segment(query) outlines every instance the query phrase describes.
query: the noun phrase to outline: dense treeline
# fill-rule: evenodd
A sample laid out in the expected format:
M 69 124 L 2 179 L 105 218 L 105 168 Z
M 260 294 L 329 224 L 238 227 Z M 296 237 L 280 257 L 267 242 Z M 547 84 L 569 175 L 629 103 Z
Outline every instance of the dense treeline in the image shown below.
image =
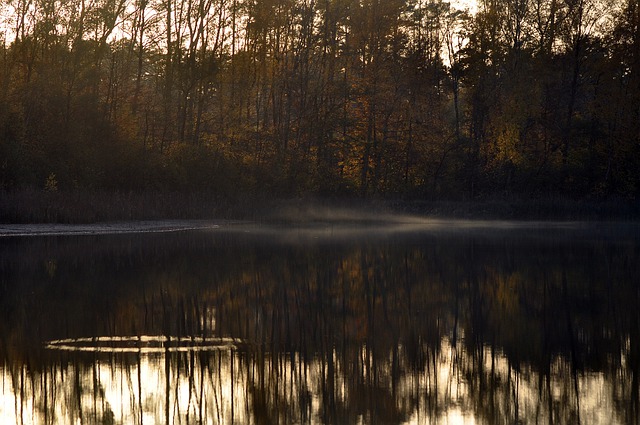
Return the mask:
M 474 14 L 436 0 L 2 0 L 0 63 L 0 189 L 41 188 L 51 190 L 189 190 L 221 193 L 272 193 L 280 197 L 304 194 L 439 198 L 509 195 L 543 196 L 565 194 L 580 197 L 637 196 L 640 186 L 640 19 L 639 0 L 606 3 L 598 0 L 482 0 Z

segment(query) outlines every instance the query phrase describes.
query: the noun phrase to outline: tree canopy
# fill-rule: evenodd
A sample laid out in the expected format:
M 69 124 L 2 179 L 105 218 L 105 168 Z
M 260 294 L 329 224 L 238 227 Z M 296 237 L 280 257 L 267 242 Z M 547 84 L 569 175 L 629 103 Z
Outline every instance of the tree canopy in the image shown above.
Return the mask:
M 0 189 L 13 190 L 29 187 L 48 189 L 159 190 L 265 193 L 286 197 L 303 194 L 422 198 L 473 198 L 493 195 L 602 197 L 613 196 L 636 197 L 640 190 L 640 32 L 640 3 L 636 0 L 480 0 L 474 14 L 438 0 L 0 0 Z

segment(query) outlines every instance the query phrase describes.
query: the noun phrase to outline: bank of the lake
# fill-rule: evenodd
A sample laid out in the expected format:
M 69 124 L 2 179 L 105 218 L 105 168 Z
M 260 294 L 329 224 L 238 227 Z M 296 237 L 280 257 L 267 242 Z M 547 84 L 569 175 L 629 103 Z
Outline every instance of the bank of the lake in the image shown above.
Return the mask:
M 356 220 L 375 220 L 383 215 L 396 213 L 441 218 L 520 220 L 579 220 L 596 221 L 608 220 L 637 221 L 640 217 L 640 201 L 632 198 L 574 199 L 563 197 L 501 197 L 447 200 L 436 199 L 426 200 L 419 199 L 341 198 L 303 196 L 293 199 L 285 199 L 267 194 L 237 194 L 233 197 L 221 196 L 208 192 L 191 193 L 154 191 L 145 192 L 61 191 L 24 190 L 11 192 L 0 191 L 0 223 L 52 223 L 81 224 L 120 221 L 155 220 L 202 220 L 223 219 L 295 221 Z

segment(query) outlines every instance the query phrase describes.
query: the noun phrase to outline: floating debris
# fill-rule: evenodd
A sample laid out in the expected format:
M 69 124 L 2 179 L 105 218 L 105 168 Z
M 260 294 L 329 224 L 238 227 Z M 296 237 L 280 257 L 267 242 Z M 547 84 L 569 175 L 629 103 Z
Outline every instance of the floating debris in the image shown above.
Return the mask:
M 63 339 L 49 341 L 44 344 L 46 349 L 64 351 L 122 353 L 148 353 L 216 351 L 234 349 L 246 345 L 242 340 L 228 337 L 185 337 L 163 336 L 144 335 L 140 336 L 109 336 Z

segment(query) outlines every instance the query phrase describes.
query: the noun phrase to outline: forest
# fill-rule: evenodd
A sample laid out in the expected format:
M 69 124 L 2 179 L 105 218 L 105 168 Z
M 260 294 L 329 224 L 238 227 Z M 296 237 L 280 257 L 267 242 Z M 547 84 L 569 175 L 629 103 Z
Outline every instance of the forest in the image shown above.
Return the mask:
M 491 196 L 526 197 L 561 196 L 580 199 L 636 198 L 640 192 L 640 6 L 639 0 L 482 0 L 467 7 L 436 0 L 0 0 L 0 189 L 4 194 L 28 189 L 46 192 L 99 191 L 129 193 L 156 191 L 212 194 L 231 197 L 243 192 L 284 198 L 304 195 L 388 199 L 478 199 Z

